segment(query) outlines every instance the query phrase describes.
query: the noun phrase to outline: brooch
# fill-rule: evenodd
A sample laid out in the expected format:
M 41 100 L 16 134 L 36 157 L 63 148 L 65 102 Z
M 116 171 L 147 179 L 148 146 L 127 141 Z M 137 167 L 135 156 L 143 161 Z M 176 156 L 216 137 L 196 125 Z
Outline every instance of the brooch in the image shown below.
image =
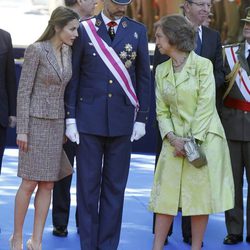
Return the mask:
M 119 53 L 119 56 L 124 63 L 124 64 L 127 69 L 131 67 L 132 63 L 136 58 L 136 54 L 137 55 L 135 51 L 133 51 L 133 49 L 132 45 L 128 43 L 129 44 L 125 44 L 124 49 L 124 50 Z

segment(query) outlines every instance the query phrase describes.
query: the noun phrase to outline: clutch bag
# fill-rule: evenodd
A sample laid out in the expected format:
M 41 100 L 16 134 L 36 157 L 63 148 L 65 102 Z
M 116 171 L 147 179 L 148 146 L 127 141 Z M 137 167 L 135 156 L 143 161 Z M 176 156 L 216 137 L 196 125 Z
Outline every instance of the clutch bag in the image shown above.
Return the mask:
M 194 138 L 195 137 L 190 137 L 192 138 L 188 138 L 184 145 L 184 149 L 186 154 L 186 156 L 188 160 L 193 166 L 197 168 L 201 168 L 203 166 L 207 164 L 207 160 L 205 155 L 201 148 L 196 142 Z

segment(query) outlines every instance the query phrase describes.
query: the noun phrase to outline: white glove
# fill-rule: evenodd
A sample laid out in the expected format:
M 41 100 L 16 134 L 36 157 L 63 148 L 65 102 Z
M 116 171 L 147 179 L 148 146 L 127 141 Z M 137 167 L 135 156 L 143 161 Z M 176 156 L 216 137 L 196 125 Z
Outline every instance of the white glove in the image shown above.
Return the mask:
M 68 137 L 70 141 L 75 142 L 76 142 L 78 145 L 80 141 L 79 140 L 79 135 L 76 124 L 76 120 L 74 119 L 69 119 L 71 118 L 67 119 L 66 120 L 66 131 L 65 133 L 67 137 Z
M 138 140 L 143 137 L 146 133 L 145 128 L 145 123 L 139 122 L 135 122 L 134 125 L 132 135 L 130 140 L 131 140 L 132 143 L 134 140 Z
M 9 116 L 9 127 L 14 128 L 16 125 L 16 116 Z

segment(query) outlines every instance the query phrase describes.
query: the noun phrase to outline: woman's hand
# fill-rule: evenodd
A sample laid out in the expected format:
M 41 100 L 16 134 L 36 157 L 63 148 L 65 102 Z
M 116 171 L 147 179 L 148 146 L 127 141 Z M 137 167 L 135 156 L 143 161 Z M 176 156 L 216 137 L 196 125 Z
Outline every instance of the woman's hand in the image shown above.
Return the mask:
M 22 152 L 27 152 L 28 150 L 28 138 L 27 134 L 17 134 L 17 137 L 16 142 L 19 148 L 19 150 L 24 151 Z
M 181 157 L 185 156 L 184 143 L 185 145 L 185 138 L 180 137 L 176 136 L 173 132 L 169 132 L 167 135 L 167 137 L 170 143 L 174 148 L 175 149 L 173 153 L 175 157 Z
M 173 153 L 175 157 L 182 157 L 184 156 L 185 158 L 186 154 L 184 148 L 185 141 L 181 138 L 178 138 L 175 143 L 174 146 L 175 149 Z
M 173 153 L 175 157 L 184 157 L 186 156 L 184 148 L 185 140 L 182 138 L 178 137 L 173 143 L 173 145 L 175 149 Z

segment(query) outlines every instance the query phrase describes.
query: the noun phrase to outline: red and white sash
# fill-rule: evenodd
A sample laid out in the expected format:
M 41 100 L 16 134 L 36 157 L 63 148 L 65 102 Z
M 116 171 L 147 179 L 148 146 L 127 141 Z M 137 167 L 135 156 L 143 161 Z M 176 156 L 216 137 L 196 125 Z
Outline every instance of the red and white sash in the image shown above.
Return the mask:
M 239 72 L 238 72 L 235 80 L 237 85 L 239 89 L 246 101 L 250 102 L 250 81 L 249 76 L 248 76 L 246 71 L 241 67 L 240 68 Z M 237 59 L 236 51 L 240 48 L 237 46 L 233 47 L 231 47 L 225 48 L 225 51 L 227 59 L 228 62 L 231 70 L 232 70 L 234 66 L 238 61 L 238 57 Z
M 136 109 L 137 111 L 139 108 L 139 104 L 137 96 L 133 86 L 131 78 L 126 68 L 121 60 L 113 48 L 108 45 L 107 44 L 97 33 L 95 24 L 96 20 L 97 19 L 93 18 L 82 22 L 83 26 L 85 29 L 98 54 L 111 72 L 117 80 L 120 85 L 133 105 Z

